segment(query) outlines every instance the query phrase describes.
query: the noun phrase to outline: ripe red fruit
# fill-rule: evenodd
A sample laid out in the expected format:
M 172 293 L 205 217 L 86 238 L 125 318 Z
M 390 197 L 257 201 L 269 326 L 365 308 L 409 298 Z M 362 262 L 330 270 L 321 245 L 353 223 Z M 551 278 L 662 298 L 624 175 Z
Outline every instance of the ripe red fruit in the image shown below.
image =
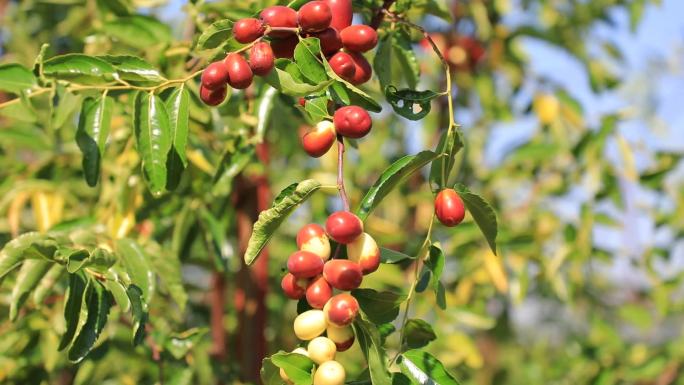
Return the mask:
M 316 309 L 322 309 L 327 302 L 332 296 L 332 288 L 330 284 L 321 276 L 311 281 L 306 290 L 306 299 L 310 306 Z
M 271 47 L 274 53 L 276 58 L 286 58 L 291 59 L 294 55 L 294 51 L 299 41 L 296 35 L 290 37 L 275 39 L 271 41 Z
M 306 292 L 307 280 L 305 279 L 298 279 L 291 274 L 292 273 L 288 273 L 281 279 L 281 287 L 286 296 L 290 298 L 295 300 L 300 299 L 304 297 Z
M 329 260 L 331 249 L 329 240 L 324 228 L 317 224 L 308 224 L 301 228 L 297 234 L 296 239 L 297 247 L 301 250 L 308 251 L 318 255 L 324 261 Z
M 347 244 L 351 242 L 363 233 L 363 224 L 359 218 L 351 212 L 345 211 L 339 211 L 332 214 L 327 218 L 325 228 L 326 226 L 326 231 L 329 236 L 338 243 Z
M 269 43 L 265 42 L 258 42 L 252 46 L 249 52 L 249 66 L 254 74 L 260 76 L 265 76 L 273 69 L 275 60 L 273 51 Z
M 298 10 L 298 21 L 299 25 L 304 32 L 312 32 L 321 31 L 329 27 L 332 17 L 331 8 L 323 1 L 314 0 L 305 4 Z
M 357 300 L 354 297 L 347 293 L 342 293 L 332 297 L 325 306 L 323 310 L 327 319 L 328 323 L 332 324 L 338 327 L 342 327 L 351 324 L 358 313 L 359 309 L 359 305 Z
M 302 138 L 302 145 L 305 151 L 312 157 L 318 158 L 328 152 L 328 151 L 332 146 L 336 139 L 335 129 L 331 121 L 323 121 L 316 125 L 316 128 L 307 132 Z
M 440 222 L 446 226 L 451 227 L 458 225 L 463 219 L 465 215 L 465 208 L 462 200 L 455 190 L 451 189 L 444 189 L 437 194 L 435 201 L 435 213 Z
M 363 279 L 363 274 L 360 266 L 356 263 L 348 260 L 336 259 L 326 262 L 323 271 L 323 276 L 330 285 L 336 289 L 348 291 L 359 287 Z
M 263 36 L 265 30 L 265 26 L 261 20 L 254 18 L 245 18 L 239 20 L 234 24 L 233 29 L 233 34 L 236 40 L 241 43 L 245 44 L 250 43 Z
M 331 10 L 332 14 L 332 18 L 330 26 L 340 31 L 347 27 L 351 25 L 352 21 L 353 13 L 352 4 L 352 0 L 324 0 L 329 6 Z
M 378 269 L 380 262 L 380 250 L 374 239 L 367 233 L 363 233 L 363 234 L 347 245 L 347 255 L 349 260 L 358 263 L 361 268 L 364 275 L 370 274 Z
M 360 138 L 366 135 L 371 129 L 372 125 L 372 121 L 370 116 L 366 110 L 358 106 L 345 106 L 336 111 L 333 117 L 333 122 L 337 133 L 346 137 L 355 138 Z
M 210 64 L 206 67 L 202 73 L 201 80 L 201 85 L 207 89 L 214 90 L 223 87 L 227 84 L 229 77 L 228 70 L 224 63 L 219 61 L 220 62 L 214 62 Z
M 371 79 L 372 73 L 372 68 L 370 64 L 366 58 L 360 53 L 356 52 L 349 52 L 349 53 L 353 60 L 355 65 L 355 72 L 354 79 L 350 82 L 355 85 L 359 85 L 364 83 Z
M 259 16 L 264 23 L 273 28 L 296 28 L 298 16 L 296 11 L 291 8 L 284 6 L 273 6 L 265 8 Z M 284 37 L 293 35 L 294 31 L 272 31 L 267 34 L 276 37 Z
M 232 87 L 238 89 L 243 89 L 248 87 L 252 83 L 253 77 L 252 69 L 250 67 L 247 61 L 238 53 L 230 53 L 224 60 L 225 66 L 227 67 L 229 76 L 228 83 Z
M 288 257 L 287 265 L 288 271 L 297 278 L 309 278 L 317 276 L 323 272 L 324 262 L 318 255 L 307 251 L 296 251 Z
M 227 92 L 227 86 L 222 86 L 222 87 L 212 90 L 203 86 L 200 86 L 200 99 L 206 104 L 210 106 L 216 106 L 222 103 L 225 99 Z
M 339 51 L 342 47 L 342 42 L 339 33 L 335 28 L 330 27 L 319 32 L 311 34 L 311 36 L 316 37 L 320 40 L 321 50 L 326 56 L 331 55 Z
M 298 100 L 298 104 L 302 107 L 305 107 L 306 105 L 306 99 L 304 97 L 300 97 Z
M 356 52 L 365 52 L 373 48 L 377 45 L 377 39 L 378 41 L 377 33 L 374 29 L 366 25 L 354 25 L 343 29 L 340 33 L 340 38 L 345 49 Z
M 335 54 L 329 59 L 329 63 L 333 71 L 339 76 L 343 79 L 352 82 L 355 76 L 356 66 L 354 60 L 351 55 L 345 52 L 340 51 Z

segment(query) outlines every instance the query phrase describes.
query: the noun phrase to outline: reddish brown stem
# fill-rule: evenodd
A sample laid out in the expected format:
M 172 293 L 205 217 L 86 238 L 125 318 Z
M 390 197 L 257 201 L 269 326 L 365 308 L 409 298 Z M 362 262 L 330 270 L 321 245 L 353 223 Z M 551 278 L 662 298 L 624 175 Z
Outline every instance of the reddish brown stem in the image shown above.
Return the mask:
M 346 193 L 344 182 L 344 157 L 345 147 L 344 140 L 342 136 L 338 134 L 337 136 L 338 148 L 338 170 L 337 185 L 339 192 L 345 211 L 350 211 L 350 206 L 348 197 Z
M 397 0 L 384 0 L 382 7 L 376 10 L 374 15 L 370 23 L 370 27 L 377 30 L 381 24 L 384 18 L 384 11 L 389 9 L 394 3 Z

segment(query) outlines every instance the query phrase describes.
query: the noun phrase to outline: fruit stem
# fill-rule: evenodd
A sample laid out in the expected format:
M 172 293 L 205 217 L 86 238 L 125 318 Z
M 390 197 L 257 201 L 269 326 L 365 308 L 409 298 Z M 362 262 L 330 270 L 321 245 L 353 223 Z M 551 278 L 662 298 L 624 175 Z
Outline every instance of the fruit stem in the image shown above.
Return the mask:
M 350 206 L 347 194 L 346 193 L 344 181 L 344 154 L 345 150 L 344 139 L 339 133 L 337 136 L 338 148 L 338 170 L 337 185 L 339 192 L 345 211 L 350 211 Z
M 374 29 L 377 30 L 384 18 L 385 12 L 393 5 L 396 0 L 384 0 L 381 8 L 377 9 L 371 21 L 369 26 Z

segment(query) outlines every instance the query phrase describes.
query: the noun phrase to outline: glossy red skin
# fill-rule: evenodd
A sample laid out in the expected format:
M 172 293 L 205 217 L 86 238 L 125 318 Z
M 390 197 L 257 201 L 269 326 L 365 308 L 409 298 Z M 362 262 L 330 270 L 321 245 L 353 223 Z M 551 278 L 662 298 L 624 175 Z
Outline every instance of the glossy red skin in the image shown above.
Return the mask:
M 295 300 L 300 299 L 304 297 L 306 293 L 306 287 L 301 286 L 296 277 L 290 273 L 288 273 L 281 279 L 281 287 L 283 291 L 287 297 Z
M 353 16 L 352 0 L 324 0 L 329 6 L 331 10 L 332 14 L 332 18 L 330 26 L 340 31 L 347 27 L 351 25 Z
M 333 291 L 331 285 L 321 276 L 311 281 L 306 290 L 306 298 L 309 305 L 315 309 L 323 309 L 324 306 L 332 296 Z
M 225 99 L 227 92 L 227 86 L 223 85 L 225 86 L 212 90 L 202 86 L 200 86 L 200 99 L 206 104 L 210 106 L 216 106 L 222 103 Z
M 440 222 L 446 226 L 451 227 L 458 225 L 464 219 L 465 213 L 465 208 L 462 200 L 455 190 L 451 189 L 444 189 L 438 193 L 435 199 L 435 213 Z
M 333 122 L 337 133 L 343 136 L 351 138 L 360 138 L 369 133 L 372 127 L 372 120 L 368 112 L 364 109 L 358 106 L 346 106 L 336 110 L 333 118 Z
M 296 28 L 298 23 L 298 16 L 295 10 L 285 6 L 272 6 L 264 9 L 260 15 L 261 20 L 270 27 L 276 27 Z M 271 31 L 267 34 L 274 37 L 286 37 L 295 34 L 291 31 Z
M 345 49 L 356 52 L 365 52 L 374 48 L 377 44 L 378 39 L 377 32 L 369 26 L 365 25 L 354 25 L 343 29 L 340 33 L 340 38 Z
M 363 279 L 363 273 L 360 266 L 356 263 L 348 260 L 334 259 L 326 262 L 323 271 L 323 276 L 331 286 L 337 289 L 347 291 L 358 288 Z
M 355 85 L 359 85 L 364 83 L 371 79 L 372 73 L 372 68 L 370 64 L 366 58 L 360 53 L 356 52 L 348 52 L 354 61 L 355 65 L 355 72 L 354 79 L 350 82 Z
M 322 31 L 315 33 L 309 35 L 313 37 L 316 37 L 320 40 L 321 48 L 325 56 L 331 55 L 339 51 L 342 47 L 342 42 L 338 31 L 331 27 Z
M 352 323 L 358 313 L 359 307 L 358 301 L 354 297 L 347 293 L 342 293 L 333 296 L 325 306 L 324 311 L 325 311 L 329 322 L 339 327 L 348 325 Z
M 341 343 L 335 342 L 336 348 L 338 352 L 342 352 L 347 350 L 352 347 L 355 341 L 355 337 L 352 337 L 352 338 L 346 341 Z
M 311 278 L 323 273 L 324 263 L 318 255 L 307 251 L 296 251 L 288 257 L 287 265 L 288 271 L 297 278 Z
M 265 76 L 273 69 L 275 57 L 270 44 L 266 42 L 259 42 L 250 47 L 249 56 L 249 65 L 254 75 Z
M 301 248 L 304 243 L 311 239 L 323 236 L 327 236 L 323 227 L 315 223 L 311 223 L 306 225 L 299 230 L 296 237 L 296 243 L 298 248 Z
M 315 129 L 313 129 L 304 134 L 302 138 L 302 146 L 307 154 L 315 158 L 320 157 L 329 151 L 336 139 L 336 135 L 334 130 L 327 130 L 322 132 Z
M 298 104 L 302 107 L 305 107 L 306 103 L 306 99 L 304 97 L 300 97 L 298 100 Z
M 225 66 L 227 67 L 229 76 L 228 83 L 231 87 L 238 89 L 245 89 L 252 83 L 253 77 L 253 73 L 247 61 L 239 53 L 230 53 L 224 60 Z
M 228 69 L 223 62 L 219 61 L 220 62 L 214 62 L 210 64 L 206 67 L 202 73 L 201 80 L 201 85 L 206 88 L 211 90 L 215 90 L 219 88 L 225 87 L 228 81 L 229 77 Z
M 239 20 L 234 24 L 233 29 L 233 34 L 236 40 L 241 43 L 245 44 L 250 43 L 263 36 L 265 29 L 264 23 L 260 20 L 255 18 L 245 18 Z
M 276 58 L 286 58 L 290 59 L 293 58 L 295 48 L 299 41 L 296 35 L 285 38 L 279 39 L 275 39 L 271 41 L 271 47 L 273 51 Z
M 340 51 L 335 54 L 328 60 L 331 67 L 334 72 L 343 79 L 351 82 L 354 80 L 356 68 L 356 65 L 351 55 L 345 52 Z
M 332 13 L 330 8 L 327 3 L 323 1 L 315 0 L 316 1 L 311 1 L 303 5 L 298 12 L 298 23 L 301 29 L 305 32 L 315 32 L 324 30 L 329 27 L 332 19 Z
M 339 243 L 346 244 L 351 242 L 363 232 L 363 224 L 359 218 L 351 212 L 345 211 L 339 211 L 332 214 L 327 218 L 325 228 L 329 237 Z

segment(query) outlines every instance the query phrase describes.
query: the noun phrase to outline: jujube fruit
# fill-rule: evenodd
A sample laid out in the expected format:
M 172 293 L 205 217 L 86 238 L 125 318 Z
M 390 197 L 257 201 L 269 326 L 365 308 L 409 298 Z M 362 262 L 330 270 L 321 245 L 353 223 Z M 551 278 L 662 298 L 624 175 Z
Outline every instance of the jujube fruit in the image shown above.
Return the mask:
M 349 260 L 357 263 L 361 268 L 364 275 L 374 272 L 378 269 L 380 262 L 380 250 L 374 239 L 368 233 L 364 233 L 347 245 L 347 255 Z
M 359 218 L 351 212 L 345 211 L 339 211 L 332 214 L 327 218 L 325 227 L 328 235 L 338 243 L 347 244 L 351 242 L 363 233 L 363 224 Z
M 341 327 L 329 324 L 326 330 L 327 337 L 335 343 L 338 352 L 342 352 L 348 350 L 353 344 L 355 340 L 355 336 L 352 327 L 349 325 Z
M 329 259 L 331 251 L 330 243 L 327 235 L 323 227 L 317 224 L 307 224 L 298 231 L 296 238 L 297 247 L 301 250 L 311 252 L 319 256 L 323 261 L 327 261 Z
M 320 365 L 316 371 L 314 375 L 313 385 L 344 385 L 346 377 L 346 373 L 344 368 L 341 364 L 336 361 L 327 361 Z
M 295 334 L 298 339 L 307 341 L 319 336 L 326 330 L 327 326 L 326 316 L 322 310 L 309 310 L 300 314 L 295 318 L 293 326 Z
M 355 85 L 359 85 L 364 83 L 368 81 L 372 76 L 372 68 L 370 64 L 366 58 L 360 53 L 356 52 L 349 52 L 350 55 L 355 65 L 355 72 L 354 77 L 351 83 Z
M 214 62 L 210 64 L 206 67 L 202 73 L 201 78 L 201 85 L 207 89 L 214 90 L 223 87 L 227 84 L 229 77 L 228 70 L 224 63 L 219 61 L 220 62 Z
M 224 60 L 225 66 L 227 67 L 229 76 L 228 83 L 231 87 L 238 89 L 243 89 L 248 87 L 252 83 L 253 77 L 253 73 L 248 63 L 240 54 L 230 52 Z
M 233 34 L 236 40 L 241 43 L 245 44 L 250 43 L 263 36 L 265 30 L 265 26 L 261 20 L 254 18 L 244 18 L 239 20 L 234 24 L 233 29 Z
M 200 99 L 206 104 L 210 106 L 216 106 L 222 103 L 225 99 L 227 92 L 227 86 L 225 85 L 213 90 L 200 85 Z
M 337 349 L 335 343 L 328 338 L 324 337 L 316 337 L 309 342 L 307 346 L 307 350 L 309 358 L 317 364 L 322 364 L 325 362 L 333 360 L 335 357 Z
M 315 309 L 322 309 L 327 302 L 332 296 L 332 288 L 328 282 L 321 276 L 311 281 L 306 290 L 306 298 L 309 305 Z
M 356 64 L 354 60 L 351 55 L 345 52 L 340 51 L 333 55 L 328 61 L 332 70 L 339 76 L 343 79 L 352 82 L 354 81 L 356 68 Z
M 276 58 L 286 58 L 290 59 L 293 57 L 295 49 L 299 41 L 296 35 L 288 37 L 275 39 L 271 40 L 271 47 Z
M 298 23 L 302 30 L 306 32 L 312 32 L 321 31 L 329 27 L 332 19 L 332 15 L 330 7 L 323 1 L 317 1 L 312 1 L 305 4 L 298 10 Z
M 356 263 L 348 260 L 334 259 L 325 263 L 323 271 L 323 276 L 330 285 L 336 289 L 348 291 L 358 288 L 363 279 L 363 273 L 360 266 Z
M 335 28 L 329 27 L 319 32 L 313 33 L 312 32 L 311 36 L 316 37 L 320 40 L 320 44 L 322 52 L 327 56 L 331 55 L 337 52 L 343 47 L 341 39 L 338 32 Z
M 289 298 L 297 300 L 303 298 L 306 293 L 308 283 L 306 279 L 299 279 L 290 273 L 288 273 L 281 279 L 281 287 L 286 296 Z
M 258 42 L 251 47 L 249 51 L 249 65 L 254 75 L 265 76 L 273 69 L 275 57 L 270 44 L 265 42 Z
M 451 227 L 458 225 L 464 218 L 465 214 L 465 208 L 462 200 L 456 191 L 452 189 L 444 189 L 438 193 L 435 199 L 435 213 L 440 222 L 446 226 Z
M 335 111 L 333 121 L 337 133 L 343 136 L 353 138 L 361 138 L 370 132 L 372 125 L 372 120 L 368 112 L 364 109 L 358 106 L 345 106 Z
M 377 36 L 377 32 L 369 26 L 365 25 L 352 25 L 340 31 L 340 38 L 345 49 L 356 52 L 365 52 L 374 48 L 377 44 L 378 37 Z
M 260 14 L 260 18 L 264 23 L 273 28 L 296 28 L 298 16 L 296 11 L 294 9 L 284 6 L 271 6 L 264 9 Z M 275 37 L 284 37 L 293 35 L 294 31 L 270 31 L 268 34 Z
M 336 134 L 332 122 L 328 121 L 322 121 L 312 130 L 309 131 L 302 136 L 302 145 L 305 151 L 311 156 L 316 158 L 321 156 L 328 152 L 328 151 L 332 146 L 336 139 Z
M 317 255 L 307 251 L 297 251 L 292 253 L 288 259 L 287 264 L 288 271 L 297 278 L 312 278 L 322 273 L 324 265 L 323 260 Z
M 323 310 L 327 322 L 336 326 L 341 327 L 351 324 L 357 315 L 359 310 L 359 306 L 358 302 L 354 297 L 347 293 L 342 293 L 332 297 L 325 306 Z
M 332 18 L 330 26 L 340 31 L 349 26 L 352 22 L 353 15 L 352 0 L 324 0 L 329 6 L 331 10 L 332 14 Z

